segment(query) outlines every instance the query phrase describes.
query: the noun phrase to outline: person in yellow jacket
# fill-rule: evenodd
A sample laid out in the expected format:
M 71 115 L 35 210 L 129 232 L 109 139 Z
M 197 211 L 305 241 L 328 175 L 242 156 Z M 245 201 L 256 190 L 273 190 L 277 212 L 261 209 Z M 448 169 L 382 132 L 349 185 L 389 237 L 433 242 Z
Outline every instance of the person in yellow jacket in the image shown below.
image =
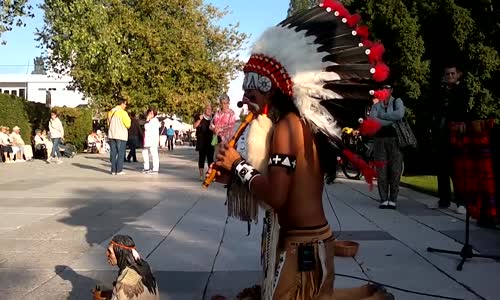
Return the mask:
M 108 112 L 108 124 L 109 128 L 108 133 L 110 148 L 111 174 L 121 175 L 125 174 L 123 170 L 124 159 L 126 150 L 126 145 L 128 138 L 128 129 L 131 125 L 131 120 L 128 114 L 125 110 L 127 103 L 126 99 L 121 99 L 118 106 L 117 106 Z

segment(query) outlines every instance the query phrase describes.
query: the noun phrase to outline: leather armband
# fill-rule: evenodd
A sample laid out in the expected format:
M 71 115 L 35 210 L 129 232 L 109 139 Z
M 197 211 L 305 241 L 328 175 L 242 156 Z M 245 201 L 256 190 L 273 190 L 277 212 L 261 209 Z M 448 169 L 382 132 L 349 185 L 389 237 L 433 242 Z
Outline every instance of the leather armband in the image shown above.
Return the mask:
M 295 156 L 283 154 L 271 154 L 268 162 L 268 166 L 270 167 L 275 166 L 285 168 L 288 172 L 289 173 L 295 172 L 297 160 Z
M 239 159 L 233 163 L 233 169 L 234 173 L 238 176 L 243 184 L 247 185 L 250 190 L 251 181 L 256 177 L 261 175 L 261 174 L 257 169 L 253 167 L 249 164 L 243 159 Z

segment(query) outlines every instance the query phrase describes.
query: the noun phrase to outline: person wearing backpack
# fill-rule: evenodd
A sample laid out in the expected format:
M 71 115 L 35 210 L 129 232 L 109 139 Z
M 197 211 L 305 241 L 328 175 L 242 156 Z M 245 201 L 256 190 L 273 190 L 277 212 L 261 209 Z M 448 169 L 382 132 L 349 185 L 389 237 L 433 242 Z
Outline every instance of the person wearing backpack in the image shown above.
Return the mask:
M 392 95 L 393 90 L 391 86 L 387 85 L 383 87 L 387 91 L 385 99 L 374 99 L 370 114 L 370 117 L 376 119 L 382 126 L 374 137 L 374 155 L 375 161 L 381 162 L 381 166 L 378 167 L 377 179 L 377 183 L 380 199 L 379 209 L 396 209 L 396 205 L 399 189 L 403 160 L 403 154 L 399 146 L 396 131 L 392 124 L 403 119 L 405 115 L 405 107 L 403 101 L 399 98 L 395 99 Z

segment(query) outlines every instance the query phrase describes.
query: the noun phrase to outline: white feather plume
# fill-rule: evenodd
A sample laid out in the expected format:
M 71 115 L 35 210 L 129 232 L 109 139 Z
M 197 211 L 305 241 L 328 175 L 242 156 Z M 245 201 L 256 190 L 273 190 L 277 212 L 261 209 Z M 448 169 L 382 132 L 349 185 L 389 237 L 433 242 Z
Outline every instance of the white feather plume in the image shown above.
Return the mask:
M 329 53 L 317 51 L 318 45 L 314 43 L 315 36 L 305 37 L 305 31 L 296 32 L 294 28 L 284 27 L 279 26 L 270 28 L 263 33 L 263 34 L 255 43 L 252 50 L 252 54 L 262 54 L 275 59 L 284 67 L 291 78 L 293 82 L 294 102 L 302 118 L 311 122 L 322 131 L 330 135 L 340 135 L 340 128 L 337 127 L 335 121 L 329 112 L 320 104 L 320 100 L 337 99 L 343 98 L 342 96 L 328 89 L 322 88 L 326 81 L 331 81 L 340 80 L 340 76 L 334 72 L 323 72 L 326 67 L 336 64 L 332 62 L 323 62 L 322 59 Z

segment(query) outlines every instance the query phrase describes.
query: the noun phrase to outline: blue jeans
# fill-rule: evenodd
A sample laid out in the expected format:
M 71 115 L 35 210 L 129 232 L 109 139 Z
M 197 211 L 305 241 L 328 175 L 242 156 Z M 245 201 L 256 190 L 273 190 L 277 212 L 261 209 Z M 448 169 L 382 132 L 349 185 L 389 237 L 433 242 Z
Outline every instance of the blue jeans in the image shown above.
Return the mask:
M 111 169 L 111 173 L 118 173 L 122 172 L 123 168 L 124 160 L 126 149 L 126 145 L 127 141 L 119 140 L 115 139 L 111 139 L 109 140 L 110 144 L 110 153 Z
M 50 156 L 54 158 L 57 157 L 61 157 L 60 150 L 59 152 L 59 147 L 61 144 L 61 138 L 51 138 L 51 139 L 53 146 Z

